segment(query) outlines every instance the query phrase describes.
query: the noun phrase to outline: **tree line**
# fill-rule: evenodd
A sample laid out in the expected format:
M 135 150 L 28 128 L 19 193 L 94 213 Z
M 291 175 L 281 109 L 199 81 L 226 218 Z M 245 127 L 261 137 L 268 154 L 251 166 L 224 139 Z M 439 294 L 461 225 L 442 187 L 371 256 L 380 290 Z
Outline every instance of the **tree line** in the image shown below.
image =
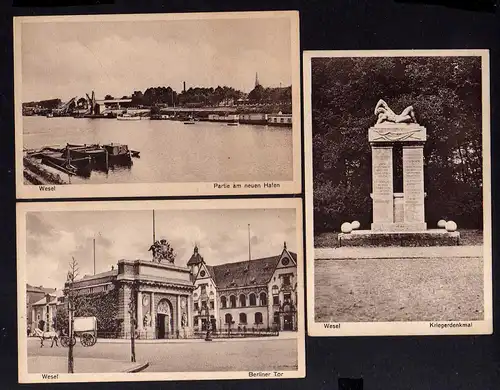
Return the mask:
M 425 169 L 426 219 L 429 227 L 435 227 L 438 219 L 451 219 L 458 223 L 459 227 L 482 228 L 482 111 L 481 88 L 481 59 L 477 57 L 402 57 L 396 58 L 383 57 L 379 58 L 312 58 L 312 107 L 315 232 L 338 231 L 342 222 L 359 220 L 364 228 L 368 228 L 372 218 L 371 185 L 371 152 L 367 137 L 369 127 L 375 125 L 376 119 L 373 111 L 378 100 L 383 98 L 395 112 L 400 113 L 406 106 L 413 105 L 419 124 L 426 127 L 428 139 L 424 148 Z M 395 159 L 395 193 L 401 185 L 402 164 L 401 159 Z
M 131 99 L 130 106 L 146 106 L 150 107 L 157 106 L 207 106 L 234 105 L 240 98 L 251 104 L 272 104 L 276 105 L 285 104 L 291 105 L 291 86 L 280 88 L 265 88 L 258 84 L 251 92 L 247 94 L 234 88 L 226 86 L 208 87 L 192 87 L 179 93 L 169 86 L 148 87 L 144 92 L 140 91 L 135 91 L 130 95 L 124 95 L 120 99 Z M 62 104 L 61 99 L 51 99 L 43 101 L 23 103 L 24 107 L 40 106 L 47 109 L 54 109 L 58 107 Z M 76 102 L 76 107 L 82 108 L 86 107 L 88 103 L 86 97 L 80 97 Z M 117 98 L 110 94 L 104 96 L 104 100 L 111 100 Z M 126 107 L 127 103 L 122 105 Z

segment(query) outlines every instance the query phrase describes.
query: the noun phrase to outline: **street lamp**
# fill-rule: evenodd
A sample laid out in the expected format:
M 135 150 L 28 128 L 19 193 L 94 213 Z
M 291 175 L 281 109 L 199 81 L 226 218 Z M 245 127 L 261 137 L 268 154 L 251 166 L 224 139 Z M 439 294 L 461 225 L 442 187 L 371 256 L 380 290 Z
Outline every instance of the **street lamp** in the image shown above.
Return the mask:
M 202 309 L 202 312 L 206 318 L 206 334 L 205 341 L 212 341 L 211 336 L 210 338 L 211 326 L 210 313 L 209 308 L 208 306 L 204 306 Z

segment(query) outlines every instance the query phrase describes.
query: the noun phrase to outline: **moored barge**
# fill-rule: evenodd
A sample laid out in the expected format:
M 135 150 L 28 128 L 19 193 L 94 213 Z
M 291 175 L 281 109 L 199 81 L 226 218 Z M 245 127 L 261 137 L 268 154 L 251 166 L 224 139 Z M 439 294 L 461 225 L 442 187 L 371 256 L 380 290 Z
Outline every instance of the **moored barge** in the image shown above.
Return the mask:
M 42 163 L 49 166 L 71 175 L 76 175 L 85 177 L 89 177 L 92 170 L 102 170 L 107 172 L 110 166 L 132 166 L 132 157 L 140 158 L 140 152 L 129 150 L 128 145 L 113 143 L 101 145 L 99 144 L 68 144 L 64 148 L 46 147 L 39 150 L 31 151 L 26 152 L 28 157 L 36 159 L 40 159 Z

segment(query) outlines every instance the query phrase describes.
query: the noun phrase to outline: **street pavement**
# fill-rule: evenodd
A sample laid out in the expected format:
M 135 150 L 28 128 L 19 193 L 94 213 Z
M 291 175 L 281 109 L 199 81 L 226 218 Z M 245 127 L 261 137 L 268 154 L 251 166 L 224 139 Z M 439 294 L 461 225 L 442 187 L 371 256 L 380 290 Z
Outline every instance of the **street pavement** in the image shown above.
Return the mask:
M 120 372 L 136 372 L 144 370 L 148 363 L 133 362 L 124 360 L 120 361 L 111 359 L 83 358 L 82 357 L 76 359 L 74 366 L 74 373 L 93 373 L 97 372 L 95 367 L 99 367 L 99 372 L 115 373 Z M 67 373 L 68 365 L 67 356 L 28 356 L 28 367 L 30 373 Z
M 483 247 L 474 245 L 463 246 L 421 247 L 351 247 L 329 248 L 315 248 L 315 260 L 359 259 L 395 258 L 399 259 L 422 258 L 439 258 L 462 257 L 479 257 L 483 255 Z
M 254 338 L 255 339 L 203 342 L 186 340 L 185 342 L 165 343 L 136 343 L 136 359 L 137 363 L 148 362 L 149 366 L 144 372 L 178 372 L 227 371 L 282 371 L 297 370 L 298 364 L 298 347 L 297 339 L 289 338 L 276 338 L 272 339 Z M 106 343 L 98 341 L 93 347 L 82 347 L 78 341 L 74 348 L 75 372 L 79 372 L 79 366 L 85 365 L 86 372 L 93 372 L 97 373 L 110 372 L 110 365 L 102 364 L 103 359 L 116 362 L 130 361 L 130 343 Z M 45 360 L 49 361 L 48 357 L 67 357 L 68 349 L 60 346 L 51 348 L 49 344 L 41 348 L 39 340 L 35 338 L 28 338 L 28 372 L 36 372 L 41 363 L 36 362 Z M 67 365 L 58 365 L 63 373 Z

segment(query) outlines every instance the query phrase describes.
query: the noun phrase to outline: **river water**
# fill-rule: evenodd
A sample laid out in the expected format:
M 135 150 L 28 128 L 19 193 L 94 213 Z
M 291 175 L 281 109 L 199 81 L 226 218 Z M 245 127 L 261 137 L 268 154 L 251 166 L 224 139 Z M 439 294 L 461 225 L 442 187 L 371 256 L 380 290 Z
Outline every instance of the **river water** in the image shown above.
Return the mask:
M 70 117 L 48 118 L 41 116 L 23 117 L 24 148 L 39 148 L 43 146 L 72 144 L 118 143 L 127 144 L 130 149 L 140 151 L 140 159 L 134 159 L 132 167 L 117 167 L 107 173 L 93 171 L 90 178 L 72 177 L 71 183 L 158 183 L 244 181 L 291 181 L 293 177 L 292 162 L 293 154 L 291 129 L 278 127 L 255 125 L 228 126 L 223 123 L 198 122 L 191 126 L 178 121 L 162 120 L 119 121 L 115 119 L 79 119 Z

